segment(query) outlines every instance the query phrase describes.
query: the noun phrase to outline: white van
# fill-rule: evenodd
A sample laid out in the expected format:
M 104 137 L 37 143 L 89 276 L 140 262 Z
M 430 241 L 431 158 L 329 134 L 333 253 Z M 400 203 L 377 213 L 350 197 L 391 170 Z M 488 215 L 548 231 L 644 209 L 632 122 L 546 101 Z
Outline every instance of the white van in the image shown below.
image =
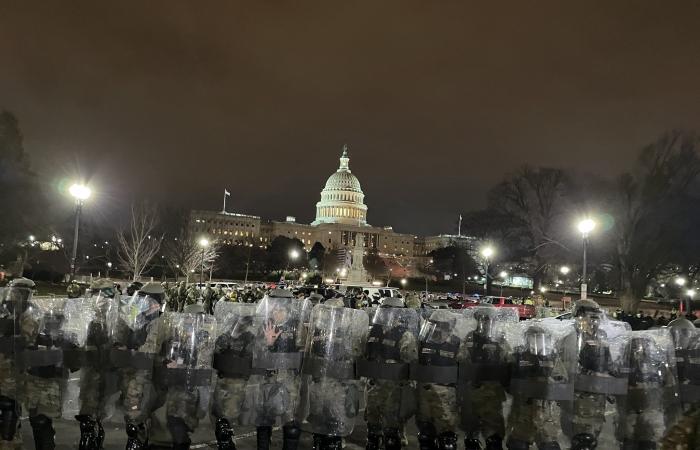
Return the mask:
M 404 300 L 398 288 L 379 286 L 369 286 L 347 285 L 339 285 L 337 289 L 340 292 L 345 296 L 351 295 L 357 295 L 361 293 L 365 294 L 370 298 L 372 302 L 380 303 L 383 298 L 398 298 Z

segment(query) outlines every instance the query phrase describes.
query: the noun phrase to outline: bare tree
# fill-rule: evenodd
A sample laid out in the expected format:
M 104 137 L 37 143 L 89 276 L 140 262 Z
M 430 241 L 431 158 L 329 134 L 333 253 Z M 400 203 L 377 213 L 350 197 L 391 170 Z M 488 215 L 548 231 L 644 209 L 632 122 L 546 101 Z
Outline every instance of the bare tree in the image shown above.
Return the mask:
M 204 248 L 201 247 L 187 224 L 183 224 L 177 236 L 167 241 L 164 247 L 165 257 L 168 265 L 173 272 L 180 274 L 186 277 L 187 283 L 192 274 L 200 272 L 203 266 L 205 272 L 212 270 L 215 261 L 218 256 L 218 250 L 216 245 L 211 244 Z
M 128 227 L 120 229 L 117 234 L 118 251 L 117 255 L 121 265 L 133 276 L 135 282 L 142 274 L 150 262 L 160 249 L 163 237 L 154 235 L 158 220 L 158 211 L 155 205 L 144 202 L 137 204 L 132 204 L 130 221 Z
M 670 263 L 677 259 L 679 246 L 687 246 L 687 237 L 680 232 L 689 217 L 688 211 L 694 207 L 694 201 L 689 197 L 700 172 L 700 158 L 696 152 L 700 143 L 697 136 L 679 131 L 674 131 L 665 134 L 652 144 L 643 149 L 634 170 L 619 177 L 612 193 L 610 206 L 615 218 L 614 229 L 621 289 L 621 301 L 624 311 L 635 312 L 650 282 Z
M 547 270 L 547 251 L 553 248 L 565 249 L 565 247 L 555 235 L 556 221 L 561 217 L 563 210 L 563 198 L 566 192 L 568 178 L 562 170 L 550 168 L 535 168 L 524 166 L 509 176 L 489 192 L 489 206 L 508 222 L 510 231 L 520 241 L 518 246 L 524 248 L 526 255 L 535 263 L 533 276 L 535 287 L 539 286 L 540 281 Z

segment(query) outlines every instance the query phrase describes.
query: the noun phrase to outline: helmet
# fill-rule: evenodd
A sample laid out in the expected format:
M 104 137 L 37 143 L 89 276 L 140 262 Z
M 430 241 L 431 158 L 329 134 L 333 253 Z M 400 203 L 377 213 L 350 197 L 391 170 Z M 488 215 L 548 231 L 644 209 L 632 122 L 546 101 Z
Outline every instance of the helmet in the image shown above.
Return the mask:
M 498 312 L 494 306 L 489 304 L 488 304 L 475 308 L 473 316 L 477 323 L 476 334 L 483 336 L 491 336 L 494 331 L 494 324 L 497 318 Z
M 96 278 L 90 285 L 89 290 L 91 294 L 104 294 L 104 297 L 114 298 L 115 292 L 114 282 L 108 279 L 104 278 Z
M 578 317 L 591 315 L 593 314 L 598 315 L 603 314 L 599 304 L 597 302 L 587 299 L 583 299 L 575 302 L 572 313 L 572 317 Z
M 127 295 L 131 296 L 135 294 L 143 285 L 143 283 L 136 281 L 134 281 L 128 285 L 126 290 L 127 294 Z
M 11 312 L 22 313 L 28 308 L 29 304 L 35 284 L 32 280 L 22 277 L 12 280 L 8 285 L 8 287 L 2 297 L 2 301 Z
M 403 301 L 397 298 L 391 297 L 385 297 L 381 302 L 381 306 L 384 307 L 394 307 L 403 308 L 404 306 Z
M 668 324 L 676 349 L 684 349 L 688 347 L 691 339 L 696 333 L 696 329 L 692 322 L 684 317 L 680 317 L 675 319 Z
M 154 282 L 148 282 L 139 289 L 137 295 L 143 296 L 147 296 L 151 297 L 157 301 L 162 305 L 165 295 L 165 291 L 162 285 Z
M 288 290 L 282 289 L 271 289 L 268 294 L 270 297 L 285 298 L 293 298 L 293 294 Z
M 12 279 L 8 285 L 8 287 L 13 288 L 23 288 L 34 289 L 36 285 L 35 285 L 34 281 L 24 277 L 19 277 L 19 278 Z

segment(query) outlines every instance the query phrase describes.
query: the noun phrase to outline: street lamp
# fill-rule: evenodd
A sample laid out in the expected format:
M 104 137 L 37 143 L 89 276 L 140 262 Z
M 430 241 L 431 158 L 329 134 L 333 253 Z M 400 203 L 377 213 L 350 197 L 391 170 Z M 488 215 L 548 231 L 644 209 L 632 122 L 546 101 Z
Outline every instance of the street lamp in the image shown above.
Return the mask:
M 207 247 L 208 247 L 210 243 L 208 239 L 206 237 L 202 237 L 199 241 L 198 243 L 202 250 L 201 251 L 201 262 L 200 283 L 200 288 L 203 288 L 204 265 L 205 251 Z
M 503 294 L 503 283 L 504 285 L 506 278 L 507 280 L 508 273 L 505 271 L 501 271 L 499 274 L 500 279 L 501 278 L 500 291 L 500 295 L 502 298 Z
M 400 281 L 400 282 L 403 288 L 404 287 L 407 285 L 407 280 L 406 278 L 402 278 Z
M 675 279 L 675 283 L 679 286 L 681 287 L 685 285 L 686 283 L 686 279 L 682 277 L 679 277 Z
M 76 183 L 69 187 L 69 194 L 75 199 L 76 206 L 75 213 L 74 238 L 72 252 L 70 270 L 70 280 L 72 281 L 75 276 L 77 251 L 77 246 L 78 242 L 80 218 L 83 204 L 91 195 L 91 189 L 84 185 Z
M 481 254 L 484 260 L 484 268 L 485 266 L 484 273 L 485 273 L 484 280 L 484 295 L 488 295 L 488 275 L 489 261 L 491 257 L 492 257 L 494 253 L 494 249 L 490 246 L 486 246 L 481 250 Z
M 560 273 L 563 275 L 568 275 L 570 271 L 570 268 L 567 266 L 562 266 L 560 269 Z
M 582 269 L 581 292 L 581 299 L 587 299 L 587 248 L 588 236 L 591 231 L 595 228 L 596 224 L 593 220 L 589 218 L 585 218 L 579 222 L 577 227 L 582 236 L 583 246 L 583 264 Z
M 110 270 L 112 267 L 112 262 L 108 262 L 107 265 L 107 270 L 106 277 L 109 278 L 109 274 Z

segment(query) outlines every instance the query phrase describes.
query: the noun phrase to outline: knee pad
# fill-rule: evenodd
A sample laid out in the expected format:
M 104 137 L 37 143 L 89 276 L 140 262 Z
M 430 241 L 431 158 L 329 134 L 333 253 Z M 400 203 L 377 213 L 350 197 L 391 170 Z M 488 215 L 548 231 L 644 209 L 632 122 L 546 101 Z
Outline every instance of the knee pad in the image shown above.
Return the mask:
M 0 440 L 12 441 L 16 433 L 19 420 L 19 406 L 15 400 L 5 396 L 0 396 Z
M 189 433 L 191 431 L 182 418 L 178 417 L 171 416 L 167 416 L 167 426 L 170 432 L 175 447 L 190 444 Z
M 465 446 L 465 450 L 481 450 L 481 443 L 477 433 L 468 433 L 465 437 L 464 442 Z
M 572 450 L 594 450 L 597 446 L 597 439 L 592 434 L 588 433 L 581 433 L 574 436 L 571 441 Z
M 401 449 L 402 445 L 402 441 L 401 436 L 399 429 L 395 428 L 388 428 L 384 430 L 385 450 L 397 450 Z
M 457 450 L 457 435 L 453 432 L 443 432 L 438 438 L 439 446 L 440 450 Z
M 381 437 L 382 430 L 380 425 L 367 423 L 367 437 L 366 450 L 379 450 L 381 442 Z
M 561 450 L 561 447 L 558 442 L 554 441 L 551 442 L 539 443 L 537 445 L 538 450 Z
M 418 437 L 419 446 L 421 450 L 427 450 L 436 448 L 436 430 L 433 423 L 422 422 L 417 424 L 418 430 L 419 430 Z

